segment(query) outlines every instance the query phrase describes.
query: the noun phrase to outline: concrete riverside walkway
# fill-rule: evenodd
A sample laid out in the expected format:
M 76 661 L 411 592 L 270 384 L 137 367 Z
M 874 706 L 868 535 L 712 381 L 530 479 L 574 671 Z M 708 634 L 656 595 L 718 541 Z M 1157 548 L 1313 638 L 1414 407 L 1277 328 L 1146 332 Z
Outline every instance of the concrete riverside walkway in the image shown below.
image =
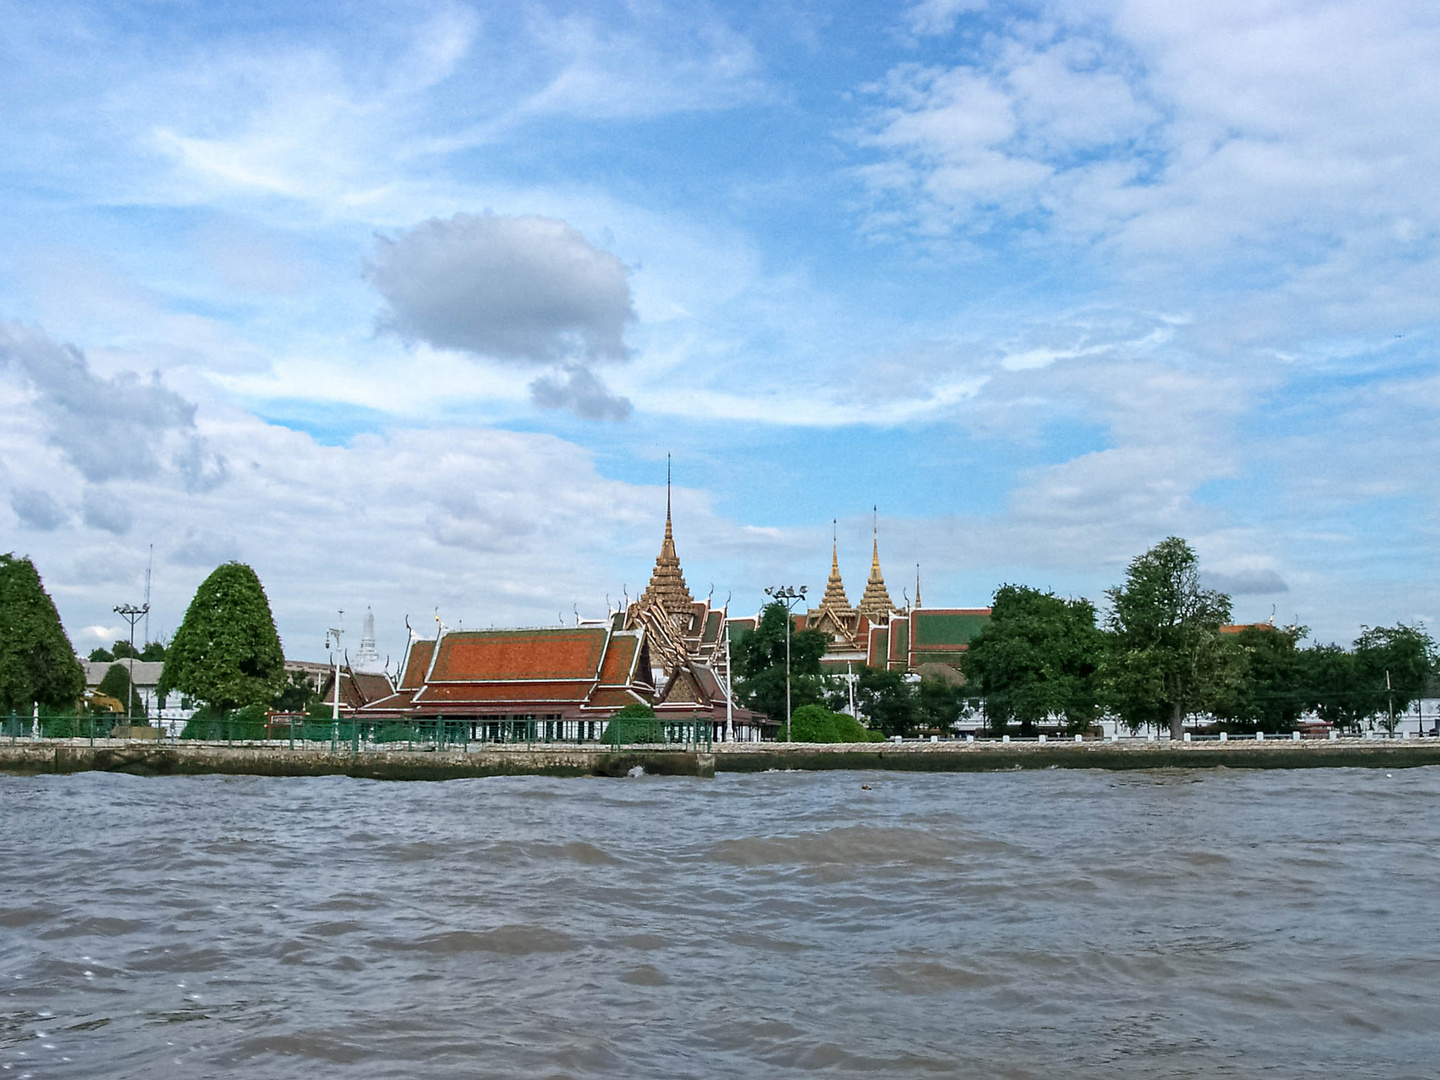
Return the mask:
M 22 740 L 0 745 L 0 772 L 33 775 L 101 770 L 144 775 L 242 774 L 280 776 L 342 775 L 391 780 L 447 779 L 504 775 L 623 776 L 638 767 L 653 775 L 713 776 L 715 772 L 844 769 L 944 772 L 1058 768 L 1132 769 L 1218 767 L 1272 769 L 1327 767 L 1405 768 L 1440 764 L 1440 739 L 1236 740 L 1224 742 L 1102 741 L 1029 743 L 978 741 L 842 744 L 717 744 L 705 750 L 639 746 L 617 750 L 591 744 L 478 744 L 443 749 L 331 749 L 327 743 L 297 747 L 265 742 L 234 744 L 105 740 Z

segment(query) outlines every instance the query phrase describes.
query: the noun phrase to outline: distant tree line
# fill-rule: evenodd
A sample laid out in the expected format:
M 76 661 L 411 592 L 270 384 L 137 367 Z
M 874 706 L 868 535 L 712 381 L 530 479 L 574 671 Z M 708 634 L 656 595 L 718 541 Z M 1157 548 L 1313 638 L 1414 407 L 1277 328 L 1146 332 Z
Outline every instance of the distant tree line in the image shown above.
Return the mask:
M 1093 603 L 1021 585 L 1003 584 L 994 595 L 990 620 L 969 644 L 962 661 L 963 687 L 936 675 L 908 678 L 900 672 L 866 667 L 855 680 L 854 698 L 867 730 L 885 735 L 908 735 L 918 730 L 948 731 L 964 716 L 979 708 L 992 731 L 1033 734 L 1044 724 L 1082 733 L 1106 715 L 1134 730 L 1154 726 L 1180 739 L 1187 721 L 1200 715 L 1233 732 L 1286 733 L 1309 712 L 1344 729 L 1375 722 L 1393 731 L 1397 721 L 1437 678 L 1437 646 L 1423 627 L 1402 625 L 1368 628 L 1348 647 L 1317 643 L 1302 646 L 1308 628 L 1265 624 L 1233 628 L 1230 596 L 1201 586 L 1198 558 L 1185 540 L 1171 536 L 1128 564 L 1124 583 L 1105 591 L 1108 610 L 1103 620 Z M 739 699 L 747 706 L 783 721 L 785 714 L 785 608 L 779 603 L 766 607 L 755 630 L 736 641 L 732 653 Z M 791 637 L 791 698 L 796 711 L 813 706 L 838 711 L 849 696 L 841 678 L 821 671 L 826 639 L 816 630 L 800 630 Z M 792 718 L 792 737 L 799 739 L 802 725 Z

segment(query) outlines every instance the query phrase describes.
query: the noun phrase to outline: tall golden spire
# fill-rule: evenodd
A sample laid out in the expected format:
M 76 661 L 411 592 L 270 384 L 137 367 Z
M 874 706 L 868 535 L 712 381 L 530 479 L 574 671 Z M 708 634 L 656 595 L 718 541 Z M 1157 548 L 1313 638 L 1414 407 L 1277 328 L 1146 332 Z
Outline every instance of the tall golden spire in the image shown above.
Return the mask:
M 873 623 L 887 621 L 894 607 L 885 585 L 878 556 L 878 508 L 872 508 L 875 515 L 873 530 L 872 565 L 866 587 L 858 608 L 859 613 L 867 617 Z
M 819 605 L 820 609 L 828 608 L 837 615 L 847 616 L 853 614 L 854 610 L 848 600 L 838 566 L 838 524 L 832 520 L 832 556 L 832 566 L 825 593 Z
M 674 544 L 671 508 L 671 472 L 669 456 L 667 454 L 667 508 L 663 541 L 649 584 L 637 603 L 643 608 L 658 606 L 670 614 L 689 618 L 692 614 L 693 598 L 687 587 Z

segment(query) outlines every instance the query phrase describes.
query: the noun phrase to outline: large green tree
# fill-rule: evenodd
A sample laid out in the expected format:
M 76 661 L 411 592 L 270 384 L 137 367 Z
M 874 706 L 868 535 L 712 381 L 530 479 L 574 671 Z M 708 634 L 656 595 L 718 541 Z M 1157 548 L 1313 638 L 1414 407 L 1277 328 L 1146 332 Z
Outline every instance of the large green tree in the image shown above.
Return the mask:
M 85 689 L 84 671 L 65 632 L 56 609 L 30 559 L 7 553 L 0 556 L 0 713 L 30 712 L 36 702 L 44 710 L 72 710 Z
M 1393 732 L 1397 717 L 1423 695 L 1436 663 L 1436 644 L 1422 628 L 1401 625 L 1367 628 L 1354 643 L 1356 673 L 1361 691 L 1365 696 L 1363 704 L 1367 714 L 1379 717 L 1386 728 Z
M 765 607 L 755 630 L 736 638 L 730 649 L 736 677 L 737 695 L 742 704 L 781 722 L 781 737 L 786 737 L 786 640 L 788 613 L 784 603 L 773 602 Z M 790 678 L 792 708 L 823 703 L 825 687 L 820 665 L 827 644 L 825 635 L 816 630 L 801 630 L 790 635 Z
M 1302 704 L 1305 709 L 1312 710 L 1322 719 L 1341 728 L 1358 728 L 1368 715 L 1369 696 L 1361 686 L 1354 653 L 1337 644 L 1314 644 L 1299 652 Z
M 1231 620 L 1230 596 L 1200 586 L 1198 559 L 1186 541 L 1171 536 L 1129 563 L 1125 584 L 1106 590 L 1111 607 L 1108 625 L 1112 640 L 1102 667 L 1102 692 L 1123 721 L 1135 729 L 1144 724 L 1168 725 L 1172 739 L 1181 739 L 1186 716 L 1195 711 L 1214 709 L 1239 679 L 1243 662 L 1237 646 L 1218 631 Z
M 1232 731 L 1282 733 L 1293 731 L 1307 705 L 1305 655 L 1297 646 L 1307 631 L 1303 626 L 1283 627 L 1261 625 L 1246 627 L 1232 638 L 1242 661 L 1240 677 L 1212 710 Z
M 249 705 L 268 706 L 284 685 L 284 657 L 266 595 L 256 573 L 248 566 L 234 561 L 218 568 L 201 584 L 167 650 L 158 692 L 162 697 L 175 690 L 202 701 L 221 711 Z
M 1095 607 L 1086 599 L 1066 599 L 1034 588 L 1006 584 L 995 592 L 990 620 L 970 643 L 961 663 L 971 691 L 983 697 L 987 722 L 994 730 L 1003 732 L 1010 722 L 1019 722 L 1023 734 L 1031 734 L 1036 724 L 1052 716 L 1064 716 L 1067 730 L 1080 731 L 1092 722 L 1098 710 L 1097 672 L 1105 649 L 1105 637 L 1097 627 Z

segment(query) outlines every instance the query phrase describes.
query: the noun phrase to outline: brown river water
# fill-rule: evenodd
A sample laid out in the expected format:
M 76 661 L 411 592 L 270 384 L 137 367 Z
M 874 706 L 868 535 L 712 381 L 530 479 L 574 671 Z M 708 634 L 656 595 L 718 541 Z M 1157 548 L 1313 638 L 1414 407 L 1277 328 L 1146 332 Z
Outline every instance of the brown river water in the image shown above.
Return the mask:
M 229 777 L 141 778 L 102 774 L 0 778 L 0 1077 L 781 1077 L 816 1074 L 886 1077 L 1440 1077 L 1440 768 L 1407 770 L 1036 772 L 963 775 L 771 774 L 698 780 L 508 778 L 428 783 Z

